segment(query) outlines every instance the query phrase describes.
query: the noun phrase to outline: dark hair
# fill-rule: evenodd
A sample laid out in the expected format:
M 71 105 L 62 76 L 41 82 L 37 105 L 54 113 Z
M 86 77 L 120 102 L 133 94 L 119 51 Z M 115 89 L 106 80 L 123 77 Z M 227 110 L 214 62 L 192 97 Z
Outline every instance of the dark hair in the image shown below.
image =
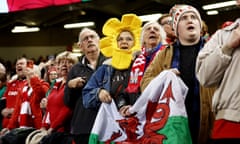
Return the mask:
M 17 57 L 15 64 L 16 64 L 16 62 L 23 59 L 27 61 L 27 58 L 22 56 L 21 57 Z
M 171 15 L 167 13 L 165 14 L 164 14 L 157 20 L 160 25 L 162 25 L 161 21 L 163 21 L 161 20 L 167 17 L 171 17 Z

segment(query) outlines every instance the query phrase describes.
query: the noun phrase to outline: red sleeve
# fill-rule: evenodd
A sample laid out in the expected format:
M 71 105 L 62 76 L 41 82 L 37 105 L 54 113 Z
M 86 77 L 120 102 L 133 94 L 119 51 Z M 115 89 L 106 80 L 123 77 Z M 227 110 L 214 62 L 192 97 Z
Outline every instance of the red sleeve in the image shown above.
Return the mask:
M 33 90 L 33 94 L 31 99 L 30 100 L 31 109 L 33 114 L 34 116 L 35 114 L 34 123 L 34 127 L 37 128 L 41 128 L 42 124 L 42 111 L 40 107 L 40 105 L 41 99 L 45 97 L 45 95 L 49 88 L 49 84 L 41 79 L 37 77 L 32 77 L 30 80 L 30 84 Z
M 7 82 L 6 87 L 6 89 L 3 95 L 2 99 L 6 99 L 7 97 L 8 92 L 11 86 L 11 83 L 13 82 Z
M 16 105 L 15 105 L 13 113 L 9 121 L 7 128 L 11 130 L 12 129 L 19 127 L 18 118 L 18 117 L 20 113 L 21 103 L 22 103 L 21 94 L 18 94 L 16 97 Z
M 72 110 L 69 108 L 65 106 L 63 106 L 59 112 L 58 118 L 57 116 L 54 120 L 54 121 L 51 122 L 51 126 L 50 127 L 57 130 L 59 128 L 64 126 L 67 120 L 71 117 L 72 113 Z
M 30 79 L 30 83 L 33 90 L 35 94 L 33 99 L 34 103 L 40 104 L 38 103 L 40 103 L 42 98 L 44 98 L 46 93 L 50 87 L 49 84 L 36 76 L 37 77 L 33 77 Z
M 46 111 L 42 121 L 42 127 L 45 127 L 43 128 L 47 129 L 51 126 L 47 123 L 47 118 L 49 113 L 50 112 Z

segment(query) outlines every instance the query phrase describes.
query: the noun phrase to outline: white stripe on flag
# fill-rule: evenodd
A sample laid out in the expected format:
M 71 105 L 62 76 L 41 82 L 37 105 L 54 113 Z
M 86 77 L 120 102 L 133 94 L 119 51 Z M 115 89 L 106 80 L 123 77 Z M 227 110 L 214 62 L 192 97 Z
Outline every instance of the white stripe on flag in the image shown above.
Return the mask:
M 119 126 L 116 120 L 119 120 L 124 118 L 119 114 L 115 104 L 113 100 L 111 103 L 111 104 L 102 103 L 97 116 L 96 119 L 93 129 L 92 133 L 98 134 L 101 139 L 101 141 L 105 141 L 111 137 L 112 133 L 112 132 L 121 133 L 122 135 L 115 140 L 117 141 L 121 141 L 127 138 L 125 134 Z
M 159 100 L 159 96 L 157 95 L 161 94 L 160 97 L 161 99 L 163 96 L 165 90 L 166 92 L 167 87 L 166 86 L 170 83 L 172 82 L 173 95 L 175 96 L 175 101 L 170 100 L 170 105 L 171 109 L 169 117 L 170 116 L 174 116 L 179 115 L 187 117 L 187 113 L 186 112 L 184 103 L 188 90 L 187 86 L 185 85 L 183 81 L 172 72 L 168 70 L 165 70 L 150 82 L 149 84 L 135 103 L 129 110 L 132 113 L 138 112 L 139 115 L 143 115 L 139 112 L 144 112 L 144 114 L 145 116 L 146 102 L 150 100 L 154 102 L 158 101 L 160 102 L 165 100 Z

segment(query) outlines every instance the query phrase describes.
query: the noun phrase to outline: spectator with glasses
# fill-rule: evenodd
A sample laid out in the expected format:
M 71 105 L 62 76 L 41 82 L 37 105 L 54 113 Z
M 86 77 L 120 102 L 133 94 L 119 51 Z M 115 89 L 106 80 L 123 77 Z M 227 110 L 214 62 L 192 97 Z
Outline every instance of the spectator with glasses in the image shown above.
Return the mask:
M 176 37 L 176 36 L 172 27 L 172 18 L 170 14 L 166 13 L 167 14 L 163 14 L 158 20 L 158 23 L 162 26 L 166 33 L 167 37 L 166 39 L 167 43 L 171 44 L 172 43 L 175 41 Z
M 78 63 L 74 65 L 68 74 L 67 80 L 67 84 L 65 88 L 64 101 L 65 105 L 66 105 L 73 110 L 73 114 L 71 122 L 71 134 L 73 134 L 75 144 L 87 144 L 89 137 L 95 118 L 97 114 L 97 110 L 93 109 L 87 109 L 83 107 L 82 94 L 82 90 L 88 80 L 92 74 L 103 62 L 106 58 L 101 54 L 99 46 L 99 35 L 95 31 L 88 28 L 83 28 L 79 35 L 79 40 L 78 45 L 81 50 L 83 54 L 80 58 Z
M 109 59 L 93 74 L 83 90 L 83 98 L 84 106 L 88 108 L 93 108 L 98 109 L 102 103 L 111 103 L 113 99 L 119 111 L 122 116 L 126 116 L 126 111 L 134 101 L 131 103 L 130 97 L 128 91 L 126 91 L 128 84 L 130 73 L 131 68 L 134 58 L 134 52 L 141 50 L 140 43 L 140 37 L 142 20 L 136 15 L 134 14 L 126 14 L 122 16 L 121 21 L 115 18 L 110 18 L 104 25 L 102 30 L 106 37 L 102 38 L 100 42 L 101 46 L 101 50 L 105 56 L 112 58 Z

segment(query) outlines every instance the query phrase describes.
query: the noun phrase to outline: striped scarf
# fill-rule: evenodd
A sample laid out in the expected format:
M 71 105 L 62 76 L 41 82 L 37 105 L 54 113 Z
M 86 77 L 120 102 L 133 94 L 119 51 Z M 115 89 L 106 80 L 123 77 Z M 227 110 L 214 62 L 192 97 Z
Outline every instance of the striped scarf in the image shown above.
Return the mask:
M 22 97 L 22 101 L 20 110 L 19 121 L 19 127 L 21 128 L 28 127 L 32 127 L 33 125 L 33 121 L 34 115 L 32 115 L 32 113 L 30 103 L 30 98 L 33 91 L 31 87 L 27 86 L 24 86 L 23 88 Z
M 135 60 L 133 64 L 131 69 L 130 78 L 128 83 L 128 87 L 126 89 L 127 92 L 130 93 L 138 93 L 140 90 L 140 82 L 143 76 L 145 70 L 150 63 L 153 59 L 158 51 L 162 50 L 166 47 L 160 43 L 157 47 L 153 48 L 154 49 L 150 53 L 146 51 L 146 48 L 143 48 L 142 52 Z

